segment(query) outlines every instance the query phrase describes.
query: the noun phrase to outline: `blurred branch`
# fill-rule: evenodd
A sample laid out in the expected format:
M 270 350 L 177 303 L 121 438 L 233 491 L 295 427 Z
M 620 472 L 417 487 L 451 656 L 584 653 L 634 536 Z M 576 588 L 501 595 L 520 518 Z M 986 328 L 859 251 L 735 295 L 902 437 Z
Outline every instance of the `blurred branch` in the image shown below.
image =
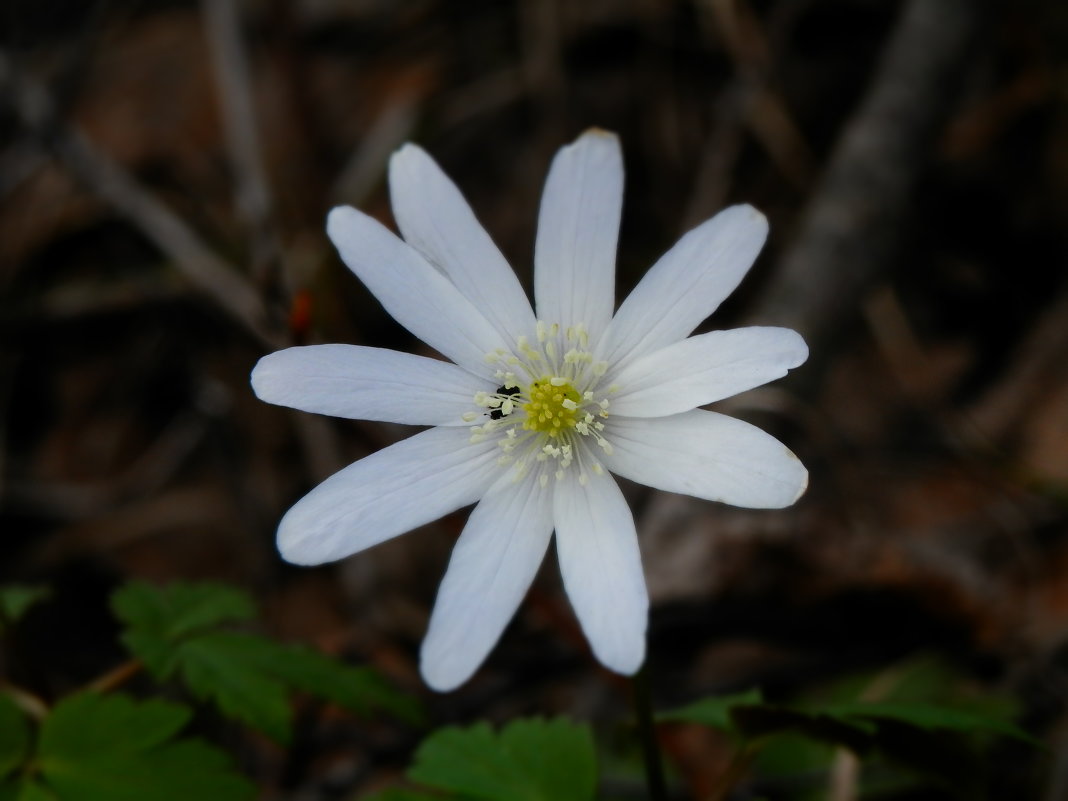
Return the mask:
M 267 177 L 264 170 L 247 55 L 240 31 L 236 0 L 204 0 L 201 4 L 207 38 L 212 53 L 216 85 L 219 91 L 219 109 L 223 123 L 225 138 L 236 184 L 236 200 L 238 208 L 250 228 L 253 274 L 257 282 L 266 287 L 278 278 L 285 279 L 285 274 L 272 276 L 272 269 L 282 267 L 282 250 L 272 224 L 272 201 Z
M 84 687 L 83 691 L 102 693 L 110 692 L 116 689 L 140 672 L 144 666 L 139 659 L 131 659 L 121 664 L 90 682 Z
M 42 721 L 48 716 L 49 708 L 45 701 L 29 691 L 0 679 L 0 692 L 8 696 L 21 711 L 35 721 Z
M 411 93 L 400 92 L 391 98 L 363 136 L 331 188 L 331 201 L 357 206 L 363 203 L 383 178 L 391 154 L 410 138 L 419 117 L 419 98 Z
M 743 103 L 743 89 L 736 80 L 734 84 L 719 94 L 713 107 L 713 120 L 698 161 L 697 173 L 683 215 L 680 231 L 686 232 L 712 216 L 726 205 L 734 172 L 744 142 Z
M 48 160 L 46 155 L 36 143 L 27 139 L 16 142 L 7 148 L 0 156 L 0 198 L 4 198 L 40 169 Z
M 987 436 L 999 440 L 1013 433 L 1013 428 L 1028 419 L 1028 412 L 1049 389 L 1051 378 L 1062 374 L 1068 350 L 1068 292 L 1064 292 L 1048 307 L 1018 347 L 1010 368 L 997 384 L 991 388 L 969 412 L 970 419 Z
M 861 298 L 874 279 L 889 266 L 914 185 L 937 136 L 946 123 L 975 38 L 990 6 L 989 0 L 909 0 L 884 51 L 867 95 L 846 125 L 826 169 L 802 219 L 797 236 L 777 268 L 752 318 L 795 328 L 805 335 L 813 351 L 818 353 L 844 320 L 856 314 Z
M 16 73 L 6 53 L 0 52 L 0 86 L 10 98 L 14 111 L 24 125 L 48 144 L 61 164 L 95 193 L 127 218 L 167 256 L 190 281 L 262 343 L 271 347 L 283 347 L 286 341 L 268 322 L 266 309 L 257 292 L 239 273 L 210 249 L 189 226 L 163 204 L 120 165 L 95 147 L 77 127 L 60 119 L 46 90 L 31 78 Z
M 756 15 L 744 0 L 704 0 L 703 7 L 711 19 L 716 34 L 734 64 L 741 112 L 747 126 L 785 177 L 797 188 L 804 189 L 812 182 L 813 160 L 810 151 L 781 94 L 771 85 L 772 59 L 770 47 Z

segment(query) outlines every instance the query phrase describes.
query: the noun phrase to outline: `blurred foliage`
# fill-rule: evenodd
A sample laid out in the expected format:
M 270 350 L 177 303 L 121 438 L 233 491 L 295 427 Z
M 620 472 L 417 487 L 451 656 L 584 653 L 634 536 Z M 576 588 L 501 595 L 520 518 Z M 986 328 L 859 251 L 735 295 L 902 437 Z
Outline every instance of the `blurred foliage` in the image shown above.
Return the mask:
M 353 712 L 364 713 L 373 708 L 386 709 L 398 716 L 415 722 L 420 714 L 413 700 L 390 689 L 373 670 L 349 667 L 308 648 L 281 644 L 257 634 L 225 630 L 224 625 L 247 621 L 256 614 L 251 598 L 234 588 L 218 584 L 173 584 L 161 589 L 144 582 L 131 582 L 114 593 L 112 604 L 116 614 L 127 626 L 122 640 L 159 681 L 181 680 L 196 697 L 214 703 L 223 714 L 240 720 L 281 742 L 290 740 L 290 696 L 297 689 L 337 703 Z
M 972 690 L 963 676 L 939 660 L 920 658 L 877 673 L 858 673 L 807 694 L 792 704 L 768 703 L 757 690 L 725 696 L 705 698 L 662 714 L 661 721 L 688 722 L 713 727 L 733 737 L 738 760 L 752 765 L 756 786 L 766 782 L 791 801 L 806 801 L 822 797 L 835 762 L 846 757 L 843 748 L 862 760 L 859 780 L 860 798 L 877 798 L 894 788 L 935 786 L 957 798 L 970 800 L 985 797 L 985 766 L 993 735 L 1012 738 L 1038 748 L 1043 748 L 1030 734 L 1009 721 L 1015 710 L 1010 698 Z
M 255 786 L 234 772 L 230 760 L 223 752 L 197 739 L 176 737 L 192 717 L 189 708 L 159 700 L 139 702 L 119 694 L 105 696 L 92 693 L 77 693 L 62 700 L 43 720 L 35 736 L 27 735 L 17 748 L 26 764 L 23 774 L 0 785 L 0 800 L 52 799 L 56 801 L 143 801 L 149 798 L 161 801 L 188 801 L 191 797 L 208 801 L 239 801 L 255 797 Z
M 12 584 L 0 587 L 0 631 L 14 624 L 34 605 L 48 598 L 50 592 L 47 587 L 41 586 Z
M 558 718 L 553 720 L 535 719 L 517 719 L 508 723 L 495 733 L 487 723 L 479 723 L 467 728 L 445 728 L 437 730 L 422 742 L 407 773 L 408 779 L 436 791 L 431 795 L 423 795 L 418 791 L 397 789 L 374 795 L 365 801 L 403 801 L 441 797 L 471 801 L 594 801 L 597 784 L 597 769 L 593 739 L 589 727 Z
M 236 772 L 224 752 L 196 738 L 179 736 L 192 720 L 194 710 L 182 704 L 155 699 L 140 701 L 115 689 L 144 666 L 158 681 L 180 680 L 196 698 L 212 703 L 223 713 L 284 742 L 290 738 L 291 695 L 300 690 L 362 714 L 382 709 L 410 722 L 421 717 L 416 700 L 395 690 L 371 669 L 346 665 L 310 648 L 280 644 L 261 635 L 228 630 L 235 623 L 248 623 L 256 616 L 253 602 L 244 592 L 220 583 L 177 583 L 161 588 L 144 582 L 129 582 L 112 595 L 113 610 L 126 626 L 121 638 L 140 661 L 129 662 L 92 682 L 93 690 L 68 693 L 51 708 L 26 690 L 5 681 L 0 686 L 0 798 L 4 801 L 126 801 L 198 799 L 205 801 L 238 801 L 255 796 L 256 786 Z M 46 589 L 5 585 L 0 592 L 9 608 L 21 610 L 49 595 Z

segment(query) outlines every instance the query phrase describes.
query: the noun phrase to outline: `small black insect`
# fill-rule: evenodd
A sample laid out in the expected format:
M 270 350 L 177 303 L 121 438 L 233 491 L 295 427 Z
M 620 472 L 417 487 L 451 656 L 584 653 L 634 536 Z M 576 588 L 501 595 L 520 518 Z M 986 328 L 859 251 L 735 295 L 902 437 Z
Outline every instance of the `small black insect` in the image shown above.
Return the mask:
M 499 386 L 496 391 L 496 395 L 500 395 L 513 396 L 517 395 L 521 392 L 518 387 L 513 387 L 509 388 L 504 386 Z M 504 417 L 504 412 L 499 408 L 495 408 L 488 414 L 492 420 L 497 420 Z

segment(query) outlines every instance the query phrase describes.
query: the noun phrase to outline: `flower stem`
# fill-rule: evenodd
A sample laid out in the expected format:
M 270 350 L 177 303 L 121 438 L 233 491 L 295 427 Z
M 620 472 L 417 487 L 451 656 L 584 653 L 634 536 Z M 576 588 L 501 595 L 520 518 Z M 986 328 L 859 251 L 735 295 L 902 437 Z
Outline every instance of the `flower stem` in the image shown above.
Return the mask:
M 649 797 L 650 801 L 666 801 L 667 795 L 661 754 L 654 724 L 649 675 L 646 664 L 631 679 L 632 691 L 632 700 L 637 723 L 638 733 L 642 748 Z

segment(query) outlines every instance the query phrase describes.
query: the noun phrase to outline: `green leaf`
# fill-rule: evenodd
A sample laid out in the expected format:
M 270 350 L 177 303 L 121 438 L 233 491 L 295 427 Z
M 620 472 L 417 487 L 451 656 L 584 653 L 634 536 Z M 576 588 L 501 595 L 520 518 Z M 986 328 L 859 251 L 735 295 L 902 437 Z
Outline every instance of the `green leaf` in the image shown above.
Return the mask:
M 415 701 L 391 689 L 370 669 L 350 667 L 308 648 L 280 644 L 256 635 L 232 632 L 211 632 L 188 639 L 174 647 L 176 665 L 187 685 L 198 697 L 215 703 L 224 714 L 241 720 L 281 742 L 286 742 L 290 735 L 290 709 L 288 697 L 292 690 L 302 690 L 337 703 L 353 712 L 364 713 L 371 707 L 389 708 L 399 716 L 414 722 L 419 720 L 419 710 Z
M 112 605 L 117 615 L 130 626 L 145 630 L 152 630 L 169 639 L 177 638 L 195 631 L 217 626 L 222 623 L 241 622 L 253 619 L 256 615 L 256 608 L 249 595 L 231 586 L 219 583 L 205 582 L 193 584 L 177 582 L 161 587 L 144 582 L 129 582 L 112 595 Z
M 399 692 L 386 682 L 379 673 L 369 668 L 351 666 L 305 646 L 295 645 L 279 645 L 269 641 L 271 648 L 261 650 L 262 661 L 258 663 L 263 670 L 299 689 L 337 704 L 353 713 L 364 714 L 371 709 L 381 709 L 389 712 L 398 718 L 413 724 L 422 724 L 424 716 L 417 700 L 412 696 Z
M 14 782 L 0 784 L 0 801 L 60 801 L 52 791 L 32 779 L 24 778 Z
M 0 630 L 18 621 L 31 607 L 50 596 L 51 592 L 48 587 L 41 585 L 12 584 L 0 586 Z
M 353 668 L 306 647 L 279 644 L 259 635 L 220 629 L 221 625 L 247 621 L 255 612 L 248 596 L 222 584 L 177 584 L 162 588 L 143 583 L 130 583 L 115 593 L 111 601 L 116 614 L 128 625 L 123 640 L 157 680 L 181 679 L 196 697 L 216 705 L 224 715 L 240 720 L 282 743 L 290 739 L 290 694 L 299 689 L 334 702 L 360 714 L 373 707 L 387 709 L 404 719 L 418 723 L 421 717 L 415 700 L 392 689 L 368 668 Z
M 589 801 L 594 798 L 596 783 L 596 763 L 593 742 L 588 727 L 559 718 L 549 721 L 534 719 L 512 721 L 497 735 L 483 722 L 466 729 L 448 728 L 437 731 L 424 741 L 416 753 L 415 763 L 408 773 L 410 779 L 430 787 L 455 792 L 480 801 Z
M 777 736 L 768 741 L 756 752 L 753 763 L 756 775 L 779 786 L 791 788 L 790 801 L 827 801 L 827 773 L 837 752 L 837 747 L 808 737 L 799 733 L 786 733 Z
M 756 688 L 744 692 L 721 696 L 710 696 L 687 705 L 658 715 L 658 720 L 696 723 L 727 732 L 735 732 L 735 727 L 730 715 L 731 709 L 740 705 L 751 706 L 763 703 L 762 693 Z
M 883 702 L 873 703 L 857 702 L 829 705 L 820 710 L 823 714 L 843 720 L 895 721 L 928 731 L 943 730 L 963 732 L 986 732 L 1000 734 L 1034 744 L 1040 744 L 1037 740 L 1023 730 L 1006 720 L 958 708 L 922 702 Z
M 116 590 L 111 599 L 113 611 L 130 628 L 123 636 L 123 641 L 157 676 L 165 678 L 177 668 L 171 644 L 193 634 L 214 628 L 223 623 L 243 622 L 255 618 L 255 606 L 247 594 L 227 585 L 212 583 L 187 584 L 179 583 L 158 587 L 145 582 L 131 582 Z
M 26 718 L 8 695 L 0 695 L 0 778 L 5 777 L 25 761 L 30 745 L 30 732 Z
M 213 632 L 187 640 L 176 647 L 175 656 L 183 679 L 193 693 L 201 699 L 213 702 L 225 715 L 242 721 L 280 742 L 287 742 L 290 735 L 290 709 L 286 686 L 262 670 L 266 651 L 278 659 L 279 646 L 255 635 L 227 632 Z
M 369 796 L 363 796 L 359 801 L 442 801 L 442 796 L 437 793 L 431 793 L 405 788 L 390 788 L 383 791 L 375 793 Z
M 818 741 L 844 745 L 859 753 L 863 753 L 870 748 L 872 735 L 876 733 L 877 727 L 873 722 L 861 719 L 841 719 L 815 711 L 809 711 L 768 704 L 754 705 L 737 705 L 731 709 L 732 722 L 739 733 L 749 739 L 763 738 L 789 732 L 800 733 Z
M 41 777 L 62 801 L 189 801 L 242 801 L 253 797 L 256 789 L 245 779 L 232 771 L 226 754 L 194 739 L 172 740 L 189 718 L 189 709 L 158 699 L 139 703 L 119 694 L 105 696 L 82 692 L 62 700 L 42 724 L 36 761 Z
M 861 719 L 839 719 L 823 713 L 821 709 L 808 710 L 773 704 L 765 703 L 759 690 L 755 689 L 741 693 L 702 699 L 683 707 L 658 715 L 660 720 L 693 722 L 733 734 L 746 739 L 764 738 L 787 733 L 798 733 L 821 742 L 843 744 L 858 750 L 867 748 L 869 736 L 877 730 L 874 723 Z

